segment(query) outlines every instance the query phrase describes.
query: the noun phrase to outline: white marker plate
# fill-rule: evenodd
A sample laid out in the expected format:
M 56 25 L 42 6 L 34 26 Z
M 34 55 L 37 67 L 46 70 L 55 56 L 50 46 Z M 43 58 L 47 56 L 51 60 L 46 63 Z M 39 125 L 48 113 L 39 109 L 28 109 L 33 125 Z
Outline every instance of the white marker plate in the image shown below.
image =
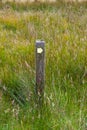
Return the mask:
M 41 54 L 43 51 L 43 49 L 41 48 L 37 48 L 37 53 Z

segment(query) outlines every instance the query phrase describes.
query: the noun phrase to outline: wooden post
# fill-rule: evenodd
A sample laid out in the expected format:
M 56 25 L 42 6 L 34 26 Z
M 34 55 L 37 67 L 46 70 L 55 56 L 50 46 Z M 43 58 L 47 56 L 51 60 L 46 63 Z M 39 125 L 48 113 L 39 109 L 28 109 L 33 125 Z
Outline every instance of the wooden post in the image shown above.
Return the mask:
M 44 93 L 44 72 L 45 68 L 44 70 L 45 66 L 45 49 L 44 45 L 45 47 L 45 42 L 40 40 L 37 40 L 36 43 L 36 93 L 38 100 L 38 101 L 41 105 L 43 99 Z

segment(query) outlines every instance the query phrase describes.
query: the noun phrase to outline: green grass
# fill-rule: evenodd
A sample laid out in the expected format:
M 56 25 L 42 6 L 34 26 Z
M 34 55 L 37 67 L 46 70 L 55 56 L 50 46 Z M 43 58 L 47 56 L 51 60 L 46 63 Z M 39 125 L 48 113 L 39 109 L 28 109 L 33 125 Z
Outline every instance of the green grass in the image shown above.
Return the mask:
M 13 3 L 7 3 L 10 7 L 8 10 L 5 5 L 0 5 L 0 67 L 0 130 L 87 130 L 87 8 L 87 3 L 79 4 L 71 3 L 64 3 L 58 2 L 55 4 L 46 4 L 35 3 L 26 5 L 16 5 Z M 41 108 L 35 101 L 35 42 L 37 39 L 41 39 L 45 40 L 46 44 L 46 53 L 45 82 L 44 103 Z

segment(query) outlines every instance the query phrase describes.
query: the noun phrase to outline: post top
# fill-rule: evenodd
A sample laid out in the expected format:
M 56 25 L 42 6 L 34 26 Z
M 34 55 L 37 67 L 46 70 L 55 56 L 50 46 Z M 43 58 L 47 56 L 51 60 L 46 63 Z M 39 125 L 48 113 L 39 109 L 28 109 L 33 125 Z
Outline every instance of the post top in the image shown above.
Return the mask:
M 36 40 L 36 43 L 40 44 L 40 43 L 44 44 L 46 42 L 42 40 Z

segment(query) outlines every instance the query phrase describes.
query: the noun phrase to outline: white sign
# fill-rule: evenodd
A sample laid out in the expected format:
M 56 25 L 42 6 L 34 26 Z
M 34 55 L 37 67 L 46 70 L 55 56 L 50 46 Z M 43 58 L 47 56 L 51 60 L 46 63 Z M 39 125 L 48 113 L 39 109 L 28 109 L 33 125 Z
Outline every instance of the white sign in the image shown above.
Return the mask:
M 43 51 L 43 49 L 41 48 L 37 48 L 37 53 L 41 54 Z

